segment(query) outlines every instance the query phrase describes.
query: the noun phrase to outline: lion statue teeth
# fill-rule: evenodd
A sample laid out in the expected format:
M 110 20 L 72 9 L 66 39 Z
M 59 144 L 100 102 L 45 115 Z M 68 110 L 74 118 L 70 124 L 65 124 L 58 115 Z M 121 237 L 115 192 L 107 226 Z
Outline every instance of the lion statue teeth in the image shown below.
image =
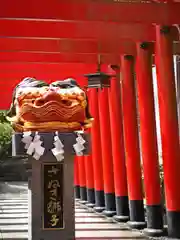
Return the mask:
M 39 81 L 33 78 L 26 78 L 18 84 L 14 90 L 13 94 L 13 98 L 12 102 L 11 107 L 7 115 L 7 119 L 11 122 L 14 129 L 16 132 L 33 131 L 45 132 L 52 131 L 69 132 L 71 131 L 82 130 L 86 128 L 90 128 L 93 120 L 89 112 L 88 105 L 88 100 L 85 92 L 82 90 L 74 79 L 67 79 L 63 81 L 58 81 L 48 84 L 42 81 Z

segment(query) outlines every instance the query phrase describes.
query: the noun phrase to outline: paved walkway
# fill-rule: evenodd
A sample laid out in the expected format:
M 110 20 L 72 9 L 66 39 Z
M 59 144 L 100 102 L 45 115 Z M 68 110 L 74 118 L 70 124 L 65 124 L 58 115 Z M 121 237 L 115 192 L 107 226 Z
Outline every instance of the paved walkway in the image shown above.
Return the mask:
M 13 239 L 14 240 L 21 239 L 28 240 L 28 209 L 27 188 L 27 184 L 12 183 L 14 184 L 0 184 L 0 188 L 1 192 L 0 197 L 0 239 L 3 240 Z M 84 206 L 76 202 L 75 216 L 76 216 L 75 223 L 76 221 L 76 240 L 83 240 L 87 239 L 98 240 L 102 239 L 106 240 L 121 239 L 146 239 L 143 235 L 137 231 L 132 231 L 128 229 L 125 225 L 121 224 L 113 223 L 112 220 L 106 218 L 100 215 L 93 212 Z

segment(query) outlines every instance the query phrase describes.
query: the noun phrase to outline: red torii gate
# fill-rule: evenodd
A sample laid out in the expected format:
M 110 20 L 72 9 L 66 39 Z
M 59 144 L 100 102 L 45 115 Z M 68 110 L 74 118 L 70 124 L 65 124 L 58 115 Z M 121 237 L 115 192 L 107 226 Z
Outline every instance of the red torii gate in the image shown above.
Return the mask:
M 91 189 L 95 188 L 96 204 L 97 209 L 104 207 L 102 196 L 105 192 L 105 210 L 107 215 L 113 215 L 116 209 L 116 219 L 120 221 L 128 220 L 128 196 L 130 201 L 130 225 L 140 228 L 145 226 L 142 191 L 141 186 L 140 157 L 138 140 L 134 84 L 133 72 L 136 66 L 141 133 L 143 164 L 145 183 L 147 218 L 147 226 L 146 233 L 151 234 L 162 234 L 163 229 L 159 177 L 156 132 L 152 80 L 152 54 L 155 54 L 155 60 L 157 69 L 159 102 L 162 140 L 168 226 L 169 236 L 180 237 L 180 230 L 178 224 L 180 220 L 180 193 L 178 189 L 178 182 L 180 174 L 180 156 L 177 111 L 173 66 L 173 54 L 179 54 L 179 29 L 180 19 L 179 15 L 180 3 L 171 1 L 167 2 L 155 1 L 124 3 L 117 1 L 81 1 L 69 0 L 62 4 L 59 0 L 45 1 L 35 1 L 27 2 L 20 0 L 13 2 L 6 0 L 1 5 L 3 11 L 0 11 L 0 61 L 2 65 L 7 64 L 11 65 L 26 63 L 35 65 L 41 63 L 44 68 L 49 64 L 70 63 L 87 63 L 87 69 L 90 64 L 96 64 L 98 54 L 102 55 L 102 64 L 121 64 L 122 83 L 120 88 L 120 81 L 112 80 L 110 91 L 105 89 L 99 92 L 90 90 L 90 106 L 97 122 L 92 130 L 93 150 L 92 160 L 88 164 L 94 164 L 94 185 L 92 179 L 88 179 L 87 192 L 92 195 Z M 120 106 L 120 90 L 122 94 L 123 117 L 124 123 L 124 144 L 122 134 L 123 130 Z M 81 188 L 83 194 L 85 187 L 82 182 Z M 128 189 L 127 188 L 126 171 L 127 169 Z M 87 169 L 92 170 L 92 166 L 88 165 Z M 6 75 L 0 73 L 1 78 Z M 125 169 L 125 155 L 127 167 Z M 100 126 L 97 120 L 100 119 Z M 101 143 L 103 151 L 101 152 Z M 126 154 L 124 149 L 125 144 Z

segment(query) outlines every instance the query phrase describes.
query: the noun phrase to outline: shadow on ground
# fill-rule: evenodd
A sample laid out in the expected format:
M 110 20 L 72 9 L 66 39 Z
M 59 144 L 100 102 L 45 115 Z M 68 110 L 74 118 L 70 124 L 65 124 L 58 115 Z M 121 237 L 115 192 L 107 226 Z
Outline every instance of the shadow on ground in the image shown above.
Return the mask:
M 0 182 L 0 194 L 20 194 L 27 193 L 27 182 Z

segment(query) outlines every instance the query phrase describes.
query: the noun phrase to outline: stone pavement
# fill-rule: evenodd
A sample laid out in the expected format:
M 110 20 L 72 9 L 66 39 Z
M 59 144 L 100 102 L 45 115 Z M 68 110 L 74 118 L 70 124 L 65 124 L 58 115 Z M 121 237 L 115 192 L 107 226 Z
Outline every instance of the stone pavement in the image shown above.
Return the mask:
M 27 240 L 28 238 L 28 210 L 27 187 L 27 183 L 16 183 L 0 183 L 0 240 L 7 240 L 9 239 L 18 240 L 22 239 Z M 100 215 L 95 213 L 91 210 L 80 204 L 76 202 L 75 216 L 76 216 L 75 222 L 76 226 L 76 240 L 83 240 L 87 239 L 98 240 L 102 239 L 106 240 L 121 239 L 146 239 L 140 232 L 136 231 L 131 231 L 124 224 L 113 223 L 111 219 L 108 219 Z

